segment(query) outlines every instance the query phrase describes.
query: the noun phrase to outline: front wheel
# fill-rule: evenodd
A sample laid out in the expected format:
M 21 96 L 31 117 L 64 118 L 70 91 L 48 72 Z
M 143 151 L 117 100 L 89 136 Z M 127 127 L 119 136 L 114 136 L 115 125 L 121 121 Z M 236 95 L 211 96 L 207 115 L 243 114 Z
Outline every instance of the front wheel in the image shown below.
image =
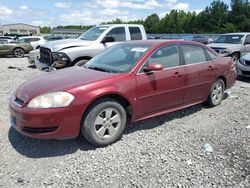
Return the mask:
M 85 59 L 83 59 L 78 61 L 73 65 L 76 66 L 81 66 L 87 63 L 89 60 Z
M 25 51 L 21 48 L 16 48 L 15 50 L 14 48 L 13 54 L 14 52 L 14 56 L 20 58 L 20 57 L 24 57 L 25 53 Z
M 208 98 L 206 102 L 209 106 L 213 107 L 218 105 L 220 104 L 222 100 L 224 95 L 225 85 L 223 80 L 221 79 L 219 79 L 215 81 L 212 86 L 210 90 L 210 92 Z
M 239 59 L 240 57 L 238 53 L 234 53 L 230 56 L 232 57 L 232 60 L 235 64 Z
M 119 139 L 120 139 L 125 129 L 127 121 L 127 117 L 126 112 L 123 106 L 116 101 L 112 99 L 104 99 L 99 101 L 92 105 L 92 106 L 88 112 L 82 125 L 81 126 L 81 130 L 84 137 L 91 143 L 97 146 L 104 146 L 109 145 L 115 142 Z

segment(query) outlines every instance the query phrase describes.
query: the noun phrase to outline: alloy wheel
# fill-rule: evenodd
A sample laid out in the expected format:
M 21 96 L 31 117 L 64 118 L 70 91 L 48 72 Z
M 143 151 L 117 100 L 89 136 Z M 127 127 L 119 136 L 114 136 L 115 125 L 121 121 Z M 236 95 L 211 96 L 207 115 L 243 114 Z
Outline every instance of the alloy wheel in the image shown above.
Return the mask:
M 223 85 L 219 82 L 215 84 L 212 91 L 212 99 L 215 105 L 216 104 L 220 103 L 220 102 L 223 96 Z
M 95 120 L 94 125 L 94 129 L 98 137 L 103 139 L 110 138 L 114 137 L 117 133 L 118 132 L 121 125 L 122 119 L 121 114 L 114 108 L 107 108 L 105 109 L 99 113 Z

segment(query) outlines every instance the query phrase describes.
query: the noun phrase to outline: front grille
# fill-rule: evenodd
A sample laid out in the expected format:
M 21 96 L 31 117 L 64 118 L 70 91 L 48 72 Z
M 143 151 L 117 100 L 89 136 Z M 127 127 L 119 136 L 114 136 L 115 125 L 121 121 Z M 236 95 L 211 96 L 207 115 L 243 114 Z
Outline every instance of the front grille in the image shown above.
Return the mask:
M 21 105 L 21 107 L 24 103 L 25 102 L 21 99 L 17 97 L 15 97 L 14 101 L 19 105 Z
M 243 75 L 250 75 L 250 71 L 241 71 Z
M 250 66 L 250 61 L 246 61 L 245 59 L 245 64 L 249 66 Z
M 40 60 L 41 62 L 46 64 L 49 65 L 53 64 L 53 59 L 51 51 L 47 48 L 41 47 L 40 48 Z
M 25 127 L 24 126 L 23 131 L 30 133 L 38 134 L 41 133 L 47 133 L 55 131 L 58 127 L 53 127 L 39 128 Z

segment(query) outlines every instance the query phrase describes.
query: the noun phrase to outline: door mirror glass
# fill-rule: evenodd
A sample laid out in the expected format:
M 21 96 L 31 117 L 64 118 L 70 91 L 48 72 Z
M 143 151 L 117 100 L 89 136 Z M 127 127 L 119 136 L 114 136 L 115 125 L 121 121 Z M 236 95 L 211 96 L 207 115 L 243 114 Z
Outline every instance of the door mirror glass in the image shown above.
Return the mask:
M 145 66 L 143 70 L 145 71 L 143 72 L 147 72 L 158 71 L 163 70 L 163 66 L 161 64 L 157 63 L 150 63 L 146 68 Z

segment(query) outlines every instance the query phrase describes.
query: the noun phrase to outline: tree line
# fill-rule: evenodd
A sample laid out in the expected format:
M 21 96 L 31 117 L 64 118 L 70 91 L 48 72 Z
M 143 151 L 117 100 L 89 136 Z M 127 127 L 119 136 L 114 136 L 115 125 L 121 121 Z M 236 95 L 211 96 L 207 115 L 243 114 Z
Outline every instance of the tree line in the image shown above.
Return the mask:
M 137 20 L 125 22 L 118 18 L 112 21 L 103 23 L 101 24 L 122 24 L 120 23 L 140 24 L 144 25 L 147 33 L 216 33 L 239 32 L 237 31 L 245 32 L 250 31 L 250 4 L 248 0 L 231 0 L 230 7 L 225 3 L 220 0 L 215 0 L 200 13 L 192 12 L 188 12 L 175 10 L 171 10 L 169 14 L 168 12 L 162 19 L 155 13 L 150 15 L 144 20 Z M 86 29 L 91 26 L 59 26 L 56 28 L 81 29 Z M 41 28 L 41 32 L 46 29 L 49 27 L 44 27 L 46 28 Z

